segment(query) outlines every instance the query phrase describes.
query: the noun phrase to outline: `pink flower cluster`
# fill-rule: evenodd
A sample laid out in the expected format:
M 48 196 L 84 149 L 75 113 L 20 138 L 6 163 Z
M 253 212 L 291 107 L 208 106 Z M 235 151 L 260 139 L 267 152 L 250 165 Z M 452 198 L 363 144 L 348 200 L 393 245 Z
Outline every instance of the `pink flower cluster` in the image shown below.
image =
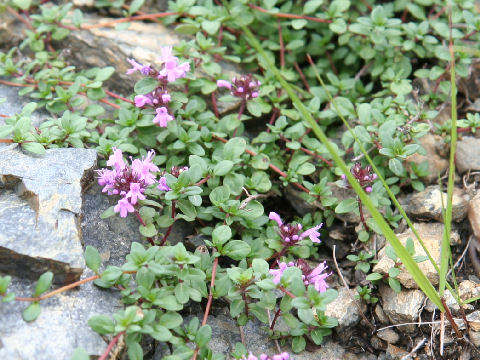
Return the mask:
M 279 229 L 279 234 L 283 241 L 290 245 L 294 245 L 308 236 L 312 242 L 317 243 L 321 243 L 319 238 L 320 234 L 317 230 L 321 228 L 323 224 L 318 225 L 305 231 L 300 234 L 299 233 L 302 229 L 302 224 L 291 225 L 293 224 L 284 224 L 279 215 L 274 212 L 269 212 L 269 219 L 277 222 Z
M 185 77 L 190 68 L 190 64 L 187 62 L 180 63 L 178 58 L 172 55 L 172 46 L 161 47 L 161 54 L 159 58 L 161 65 L 161 69 L 157 70 L 150 66 L 146 66 L 138 63 L 132 59 L 126 59 L 131 63 L 133 67 L 127 71 L 127 75 L 138 71 L 144 75 L 156 78 L 159 82 L 158 87 L 150 93 L 136 96 L 134 100 L 135 106 L 142 108 L 147 106 L 155 108 L 156 114 L 152 122 L 162 127 L 166 127 L 169 121 L 173 121 L 174 117 L 169 111 L 168 104 L 171 100 L 171 96 L 168 92 L 167 85 L 176 80 Z
M 229 89 L 232 95 L 241 98 L 245 101 L 258 97 L 258 90 L 261 82 L 253 78 L 254 77 L 250 74 L 246 75 L 243 75 L 238 78 L 237 77 L 233 77 L 231 82 L 224 80 L 217 80 L 217 87 L 224 87 Z
M 365 191 L 368 193 L 372 192 L 372 186 L 373 181 L 377 178 L 376 174 L 372 172 L 372 168 L 369 164 L 363 169 L 360 162 L 356 162 L 350 171 L 351 173 L 356 179 Z M 344 173 L 341 177 L 344 183 L 344 186 L 348 188 L 352 188 L 351 187 Z
M 114 208 L 114 212 L 119 212 L 121 217 L 126 217 L 129 212 L 134 212 L 134 206 L 138 200 L 145 200 L 144 192 L 146 188 L 156 182 L 155 173 L 160 170 L 156 165 L 152 163 L 152 159 L 155 153 L 152 149 L 145 158 L 132 160 L 130 164 L 124 162 L 122 150 L 113 147 L 113 153 L 109 158 L 106 165 L 114 168 L 112 170 L 106 169 L 102 169 L 97 171 L 99 175 L 98 181 L 99 185 L 104 186 L 102 191 L 106 192 L 110 195 L 119 195 L 122 197 Z
M 302 272 L 302 277 L 303 281 L 306 286 L 310 285 L 314 285 L 316 290 L 321 293 L 326 291 L 328 287 L 326 280 L 332 273 L 323 273 L 328 268 L 325 262 L 321 263 L 316 267 L 312 269 L 304 259 L 300 259 L 295 262 L 291 262 L 287 263 L 283 262 L 279 263 L 279 269 L 270 269 L 270 274 L 274 276 L 272 280 L 276 284 L 280 283 L 281 278 L 285 270 L 291 267 L 295 267 L 299 268 Z
M 290 355 L 286 352 L 284 352 L 284 353 L 276 355 L 271 356 L 271 357 L 265 354 L 263 354 L 258 357 L 254 355 L 251 353 L 247 356 L 244 355 L 241 359 L 244 360 L 288 360 L 290 359 Z

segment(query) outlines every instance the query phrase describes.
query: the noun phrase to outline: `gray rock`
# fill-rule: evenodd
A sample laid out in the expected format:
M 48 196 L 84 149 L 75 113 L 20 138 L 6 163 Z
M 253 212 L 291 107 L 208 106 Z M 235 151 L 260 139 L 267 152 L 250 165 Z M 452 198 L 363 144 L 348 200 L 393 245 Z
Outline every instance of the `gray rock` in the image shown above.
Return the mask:
M 444 145 L 442 136 L 431 134 L 427 134 L 419 139 L 419 144 L 424 148 L 426 152 L 424 155 L 417 153 L 406 158 L 407 167 L 411 168 L 410 163 L 414 163 L 418 166 L 427 160 L 429 167 L 428 175 L 422 179 L 430 184 L 433 183 L 437 183 L 439 175 L 444 173 L 448 168 L 449 164 L 448 160 L 444 157 L 442 155 Z
M 389 287 L 383 284 L 380 288 L 380 296 L 382 300 L 382 304 L 383 310 L 393 324 L 409 323 L 417 321 L 419 313 L 425 299 L 425 295 L 419 290 L 405 290 L 397 293 Z M 417 327 L 414 325 L 401 326 L 401 330 L 405 330 L 409 332 L 413 331 Z
M 480 239 L 480 193 L 479 193 L 473 197 L 470 201 L 469 203 L 468 214 L 468 218 L 472 228 L 473 232 L 473 233 L 477 239 Z
M 101 220 L 100 215 L 108 208 L 117 203 L 118 199 L 116 196 L 109 196 L 101 192 L 101 187 L 94 182 L 84 194 L 83 198 L 81 226 L 84 246 L 90 245 L 97 248 L 106 264 L 120 266 L 125 262 L 125 256 L 129 253 L 132 242 L 142 242 L 142 237 L 139 232 L 139 223 L 135 216 L 128 216 L 125 218 L 121 218 L 117 215 Z
M 446 207 L 447 201 L 447 193 L 440 191 L 439 186 L 431 186 L 423 191 L 415 194 L 411 197 L 405 210 L 406 210 L 407 214 L 417 219 L 424 220 L 432 220 L 443 221 L 442 214 L 443 207 L 442 204 L 442 196 L 443 198 L 443 203 Z M 453 221 L 459 222 L 465 219 L 468 209 L 468 200 L 461 189 L 455 188 L 453 193 L 452 204 L 452 217 Z
M 6 11 L 0 12 L 0 48 L 5 49 L 6 51 L 10 50 L 11 46 L 15 45 L 24 39 L 24 33 L 25 29 L 24 25 L 19 22 L 15 17 Z
M 398 342 L 400 338 L 398 334 L 392 329 L 391 328 L 387 328 L 377 332 L 377 336 L 381 339 L 385 341 L 389 344 L 394 344 Z
M 23 322 L 22 312 L 29 304 L 24 302 L 14 302 L 0 305 L 0 316 L 2 323 L 0 330 L 0 358 L 4 360 L 32 359 L 41 360 L 69 360 L 75 348 L 82 347 L 91 355 L 97 356 L 102 354 L 107 345 L 101 336 L 92 331 L 87 324 L 88 319 L 95 314 L 110 314 L 118 310 L 121 306 L 119 291 L 100 290 L 91 283 L 86 283 L 77 290 L 68 291 L 41 302 L 42 311 L 38 319 L 30 323 Z M 36 284 L 27 280 L 13 278 L 9 290 L 19 296 L 31 296 Z M 94 275 L 90 272 L 86 272 L 82 278 Z
M 388 324 L 389 322 L 389 320 L 379 303 L 375 307 L 375 313 L 378 319 L 381 324 Z
M 443 224 L 439 223 L 415 223 L 414 225 L 429 252 L 438 265 L 440 264 L 441 246 L 443 235 Z M 394 266 L 394 262 L 386 254 L 385 247 L 378 252 L 379 261 L 372 270 L 382 274 L 387 274 L 390 268 Z M 427 255 L 411 230 L 409 228 L 407 231 L 397 235 L 398 238 L 404 246 L 408 238 L 412 238 L 415 248 L 415 255 L 420 256 Z M 421 270 L 434 285 L 438 284 L 438 274 L 431 262 L 427 260 L 417 264 Z M 397 278 L 404 287 L 411 288 L 419 288 L 411 275 L 402 266 L 400 275 Z M 451 233 L 451 243 L 455 244 L 459 242 L 459 234 L 454 229 Z
M 474 282 L 469 280 L 461 281 L 458 286 L 458 290 L 460 298 L 464 301 L 468 299 L 476 297 L 480 295 L 480 285 Z M 460 307 L 455 298 L 447 288 L 444 295 L 445 301 L 449 309 L 456 315 L 460 315 Z M 430 312 L 434 312 L 433 311 L 438 308 L 428 299 L 425 309 Z M 463 309 L 468 311 L 474 309 L 473 305 L 469 304 L 463 304 Z
M 341 287 L 343 288 L 338 289 L 338 295 L 336 299 L 332 302 L 328 304 L 326 308 L 325 315 L 338 319 L 338 326 L 337 331 L 341 332 L 345 328 L 353 327 L 360 321 L 361 317 L 355 304 L 348 291 L 345 287 Z M 362 311 L 366 311 L 366 306 L 363 302 L 361 305 Z M 352 289 L 352 293 L 354 293 L 356 289 Z
M 401 360 L 404 356 L 408 355 L 408 352 L 404 349 L 391 344 L 388 344 L 386 351 L 386 359 L 389 360 Z
M 5 188 L 0 197 L 0 271 L 24 278 L 35 278 L 47 270 L 54 272 L 56 283 L 66 283 L 78 280 L 84 268 L 83 250 L 80 241 L 81 234 L 78 225 L 81 206 L 81 197 L 82 187 L 91 175 L 90 171 L 96 163 L 96 150 L 78 149 L 49 149 L 44 156 L 34 156 L 23 153 L 19 148 L 9 147 L 0 149 L 0 186 Z
M 480 139 L 471 137 L 465 137 L 461 140 L 457 142 L 457 150 L 455 158 L 456 169 L 462 174 L 467 172 L 469 170 L 480 170 Z
M 0 84 L 0 98 L 5 98 L 8 100 L 0 104 L 0 114 L 7 115 L 11 116 L 20 113 L 23 108 L 27 103 L 32 102 L 26 97 L 22 97 L 18 95 L 19 88 L 12 87 Z M 38 127 L 40 124 L 48 115 L 45 111 L 34 111 L 31 117 L 32 125 Z M 0 143 L 0 149 L 2 148 L 11 146 L 12 145 L 4 144 Z M 4 119 L 0 116 L 0 125 L 4 125 Z M 1 25 L 1 17 L 0 19 L 0 27 Z

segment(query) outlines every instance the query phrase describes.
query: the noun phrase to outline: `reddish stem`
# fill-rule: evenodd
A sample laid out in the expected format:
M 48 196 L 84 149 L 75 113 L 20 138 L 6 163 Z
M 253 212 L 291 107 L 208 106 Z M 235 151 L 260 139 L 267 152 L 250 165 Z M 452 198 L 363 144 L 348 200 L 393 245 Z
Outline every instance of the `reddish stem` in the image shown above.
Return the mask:
M 274 316 L 274 318 L 270 327 L 270 331 L 271 329 L 273 332 L 275 324 L 281 312 L 281 311 L 280 307 L 276 312 Z
M 38 297 L 31 298 L 17 297 L 14 299 L 17 301 L 22 301 L 35 302 L 43 300 L 70 289 L 71 289 L 85 283 L 96 280 L 100 277 L 99 275 L 95 275 L 90 277 L 70 284 L 62 287 L 53 291 Z
M 445 314 L 451 325 L 458 339 L 462 339 L 463 337 L 457 325 L 454 320 L 449 308 L 448 307 L 444 298 L 442 296 L 441 301 L 445 310 Z
M 288 296 L 293 299 L 294 298 L 296 298 L 296 296 L 282 286 L 279 286 L 278 289 L 285 293 Z
M 213 299 L 213 290 L 215 283 L 216 272 L 218 264 L 218 257 L 215 257 L 213 264 L 212 270 L 212 274 L 209 293 L 204 315 L 202 322 L 202 326 L 206 325 L 207 323 L 208 317 L 211 307 Z M 196 360 L 199 351 L 199 347 L 197 346 L 192 357 L 192 360 Z
M 212 92 L 211 96 L 213 108 L 215 116 L 218 118 L 220 117 L 219 114 L 217 105 L 216 101 L 216 97 L 214 92 Z
M 366 6 L 369 11 L 372 11 L 373 9 L 371 5 L 365 0 L 361 0 L 364 5 Z
M 195 184 L 194 185 L 194 186 L 198 186 L 201 185 L 206 182 L 211 178 L 211 175 L 210 175 L 206 176 L 206 177 Z
M 297 62 L 293 62 L 293 64 L 295 68 L 299 74 L 304 85 L 307 91 L 310 92 L 310 87 L 303 72 L 299 66 Z
M 445 5 L 437 14 L 432 17 L 432 20 L 436 20 L 437 19 L 446 11 L 447 7 Z
M 122 331 L 113 338 L 112 339 L 108 345 L 108 346 L 104 352 L 99 358 L 98 360 L 106 360 L 107 358 L 107 357 L 115 345 L 118 341 L 121 336 L 126 332 L 124 331 Z
M 279 109 L 275 107 L 273 110 L 271 117 L 268 124 L 273 125 L 278 115 L 279 111 Z M 266 132 L 268 133 L 270 132 L 270 128 L 268 126 Z
M 311 156 L 313 156 L 319 159 L 325 163 L 330 167 L 334 166 L 333 165 L 333 163 L 320 155 L 313 152 L 305 148 L 301 147 L 300 150 L 307 154 Z M 286 142 L 290 142 L 292 141 L 288 139 L 281 135 L 280 138 L 282 140 Z
M 162 246 L 166 243 L 167 239 L 171 232 L 174 224 L 173 222 L 168 228 L 160 244 L 160 246 Z M 171 215 L 172 219 L 175 219 L 175 209 L 176 205 L 175 200 L 172 200 L 172 210 Z
M 25 19 L 16 11 L 12 8 L 8 6 L 7 7 L 7 11 L 13 15 L 20 21 L 26 25 L 28 29 L 34 32 L 35 32 L 35 30 L 29 21 Z
M 357 199 L 358 205 L 360 217 L 362 223 L 366 231 L 369 231 L 369 227 L 367 225 L 364 217 L 362 203 L 360 199 L 358 197 Z
M 11 139 L 0 139 L 0 143 L 12 143 L 15 142 Z
M 323 19 L 307 16 L 293 14 L 283 13 L 271 13 L 267 10 L 256 5 L 252 4 L 248 4 L 248 6 L 263 13 L 279 18 L 301 19 L 322 23 L 331 23 L 332 21 L 327 19 Z

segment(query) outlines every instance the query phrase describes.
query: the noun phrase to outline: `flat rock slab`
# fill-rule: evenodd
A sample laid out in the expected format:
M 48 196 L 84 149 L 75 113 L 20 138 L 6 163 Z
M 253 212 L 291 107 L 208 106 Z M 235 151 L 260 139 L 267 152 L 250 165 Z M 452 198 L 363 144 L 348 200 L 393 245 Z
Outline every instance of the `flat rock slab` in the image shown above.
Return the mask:
M 455 157 L 455 162 L 457 170 L 462 174 L 470 170 L 473 171 L 480 170 L 480 139 L 472 137 L 465 137 L 461 140 L 457 142 L 457 151 Z
M 385 285 L 380 287 L 380 294 L 382 301 L 383 310 L 393 324 L 416 322 L 425 298 L 425 295 L 419 290 L 403 290 L 399 293 L 397 293 L 388 286 Z M 408 332 L 414 331 L 417 325 L 407 325 L 401 327 L 400 330 L 404 330 Z
M 0 150 L 0 271 L 23 278 L 36 278 L 45 271 L 51 271 L 55 273 L 54 283 L 68 283 L 78 280 L 85 266 L 79 226 L 79 218 L 82 203 L 81 198 L 82 186 L 92 174 L 89 170 L 95 166 L 97 155 L 95 150 L 81 149 L 49 149 L 44 156 L 34 156 L 24 153 L 19 147 L 9 146 Z
M 24 302 L 14 302 L 0 305 L 0 360 L 69 360 L 77 347 L 83 347 L 89 355 L 100 356 L 108 345 L 101 336 L 91 330 L 87 323 L 88 319 L 95 314 L 110 314 L 121 309 L 120 294 L 116 291 L 98 289 L 91 283 L 86 283 L 77 290 L 71 290 L 48 299 L 41 302 L 41 313 L 37 319 L 29 324 L 22 320 L 22 312 L 29 304 Z M 35 283 L 23 279 L 13 278 L 12 283 L 9 287 L 9 292 L 13 292 L 18 296 L 30 296 L 35 288 Z M 81 278 L 93 275 L 92 271 L 88 272 Z
M 442 211 L 447 202 L 447 193 L 441 192 L 439 186 L 437 185 L 427 187 L 424 191 L 416 193 L 409 199 L 406 209 L 407 214 L 419 220 L 432 220 L 443 221 Z M 467 215 L 468 207 L 468 198 L 460 188 L 454 188 L 452 202 L 452 217 L 453 221 L 460 222 L 464 220 Z

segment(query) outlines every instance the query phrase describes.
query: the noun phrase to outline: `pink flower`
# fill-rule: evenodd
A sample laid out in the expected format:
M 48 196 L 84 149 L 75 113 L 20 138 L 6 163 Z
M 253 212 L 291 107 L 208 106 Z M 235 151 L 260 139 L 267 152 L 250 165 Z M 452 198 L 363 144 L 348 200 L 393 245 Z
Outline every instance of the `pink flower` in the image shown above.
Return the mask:
M 130 191 L 126 194 L 125 198 L 130 198 L 130 201 L 133 205 L 137 203 L 137 199 L 141 200 L 145 200 L 146 197 L 143 194 L 144 189 L 142 188 L 141 187 L 139 183 L 131 183 L 130 186 Z
M 304 280 L 305 284 L 313 284 L 316 290 L 320 292 L 321 293 L 326 291 L 329 286 L 325 280 L 325 279 L 331 275 L 331 273 L 321 273 L 328 268 L 325 262 L 324 262 L 322 263 L 321 263 L 314 269 L 308 274 Z
M 217 80 L 217 87 L 224 87 L 229 89 L 230 90 L 232 86 L 232 85 L 229 81 L 223 80 Z
M 99 175 L 98 181 L 99 185 L 104 186 L 102 191 L 106 192 L 110 195 L 119 195 L 123 197 L 114 208 L 114 212 L 119 212 L 121 217 L 126 217 L 128 212 L 134 212 L 134 206 L 138 200 L 145 200 L 144 190 L 150 185 L 156 183 L 156 177 L 155 172 L 159 171 L 158 167 L 151 162 L 155 153 L 153 150 L 148 152 L 146 157 L 141 159 L 136 159 L 132 161 L 131 166 L 124 162 L 122 150 L 114 148 L 114 152 L 110 157 L 107 164 L 114 167 L 114 170 L 106 169 L 96 170 Z
M 168 82 L 172 82 L 177 79 L 185 77 L 187 72 L 190 70 L 190 65 L 187 61 L 179 65 L 179 59 L 172 55 L 172 46 L 161 48 L 161 55 L 159 59 L 163 64 L 163 69 L 159 73 L 159 79 L 164 79 L 166 78 Z
M 127 60 L 132 66 L 132 68 L 127 70 L 126 74 L 129 75 L 135 72 L 136 71 L 138 71 L 144 75 L 148 75 L 150 72 L 151 68 L 148 66 L 143 65 L 138 63 L 133 59 L 127 59 Z
M 250 352 L 247 358 L 244 354 L 244 356 L 242 356 L 241 360 L 283 360 L 289 360 L 290 356 L 289 354 L 285 352 L 281 354 L 275 355 L 274 355 L 271 357 L 265 354 L 262 354 L 258 357 L 254 355 Z
M 284 224 L 283 223 L 279 215 L 280 214 L 278 214 L 274 212 L 270 212 L 269 215 L 269 219 L 272 220 L 276 221 L 279 227 L 280 227 Z
M 166 103 L 170 102 L 171 101 L 171 97 L 169 93 L 165 93 L 161 95 L 162 99 L 163 102 Z
M 117 171 L 121 171 L 125 168 L 125 164 L 123 158 L 123 154 L 121 150 L 116 148 L 113 148 L 113 153 L 109 158 L 107 162 L 107 166 L 114 166 Z
M 114 207 L 114 211 L 120 213 L 120 217 L 125 218 L 128 214 L 128 212 L 134 212 L 134 208 L 127 198 L 122 198 L 122 199 L 118 201 L 117 205 Z
M 269 219 L 274 221 L 278 224 L 280 236 L 284 242 L 293 245 L 297 242 L 307 237 L 309 237 L 312 242 L 317 243 L 321 242 L 319 238 L 320 234 L 317 230 L 321 228 L 323 224 L 318 225 L 305 231 L 300 235 L 298 233 L 302 228 L 302 224 L 291 225 L 293 224 L 284 224 L 279 215 L 275 212 L 269 212 Z
M 171 189 L 167 184 L 165 175 L 163 176 L 159 179 L 157 188 L 162 191 L 170 191 Z
M 140 107 L 146 106 L 144 105 L 146 104 L 153 105 L 152 99 L 148 96 L 142 95 L 137 95 L 134 100 L 135 104 L 135 106 Z
M 300 239 L 301 237 L 302 239 L 308 236 L 312 242 L 316 243 L 320 243 L 321 242 L 319 238 L 320 234 L 317 230 L 321 228 L 323 224 L 321 224 L 307 230 L 300 235 Z
M 168 113 L 168 109 L 165 107 L 161 107 L 156 109 L 157 114 L 153 120 L 153 123 L 157 124 L 161 127 L 167 127 L 167 123 L 175 118 Z

